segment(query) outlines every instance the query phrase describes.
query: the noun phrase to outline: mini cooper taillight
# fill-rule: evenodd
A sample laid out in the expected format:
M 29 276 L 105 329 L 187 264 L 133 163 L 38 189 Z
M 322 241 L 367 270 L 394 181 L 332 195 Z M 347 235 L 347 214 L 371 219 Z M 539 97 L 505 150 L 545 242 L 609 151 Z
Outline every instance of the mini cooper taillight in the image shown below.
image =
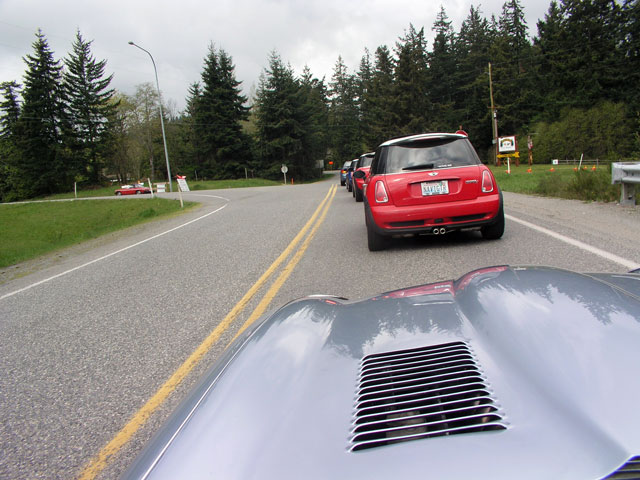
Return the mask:
M 376 203 L 387 203 L 388 201 L 388 197 L 385 186 L 383 181 L 379 180 L 378 180 L 375 185 L 375 199 Z
M 483 171 L 482 180 L 482 192 L 485 193 L 489 193 L 493 192 L 494 188 L 494 183 L 491 175 L 489 171 L 485 170 Z

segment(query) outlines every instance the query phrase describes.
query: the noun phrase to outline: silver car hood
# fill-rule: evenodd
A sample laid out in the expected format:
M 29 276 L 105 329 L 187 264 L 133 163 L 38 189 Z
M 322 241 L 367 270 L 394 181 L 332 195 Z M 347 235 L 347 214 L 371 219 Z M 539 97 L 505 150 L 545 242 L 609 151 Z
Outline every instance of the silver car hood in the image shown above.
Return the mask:
M 493 267 L 472 272 L 457 280 L 390 292 L 363 301 L 349 302 L 333 297 L 312 297 L 293 302 L 264 318 L 230 348 L 125 475 L 132 478 L 301 479 L 379 479 L 421 477 L 455 479 L 483 478 L 500 479 L 596 479 L 608 476 L 640 451 L 640 275 L 586 275 L 550 268 Z M 368 383 L 361 376 L 368 362 L 399 355 L 400 361 L 407 352 L 427 352 L 427 356 L 451 345 L 463 348 L 471 358 L 491 413 L 480 419 L 478 428 L 457 428 L 457 423 L 444 420 L 453 430 L 433 436 L 417 425 L 401 442 L 385 444 L 385 436 L 393 438 L 402 421 L 395 420 L 379 442 L 358 448 L 359 413 L 368 406 Z M 383 399 L 404 394 L 386 390 Z

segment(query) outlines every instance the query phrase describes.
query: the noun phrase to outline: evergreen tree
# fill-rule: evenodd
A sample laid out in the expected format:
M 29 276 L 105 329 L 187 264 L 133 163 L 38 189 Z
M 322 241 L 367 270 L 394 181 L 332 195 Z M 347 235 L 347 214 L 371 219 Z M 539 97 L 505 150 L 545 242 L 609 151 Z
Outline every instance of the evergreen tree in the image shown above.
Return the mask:
M 199 117 L 198 110 L 202 93 L 199 82 L 194 82 L 189 86 L 185 110 L 179 122 L 180 147 L 176 153 L 183 159 L 182 166 L 182 172 L 194 178 L 204 178 L 205 172 L 201 169 L 204 162 L 202 140 L 199 134 L 199 127 L 196 122 Z
M 494 97 L 498 108 L 498 121 L 499 135 L 513 135 L 523 128 L 527 130 L 527 120 L 533 117 L 540 105 L 540 101 L 534 89 L 536 71 L 531 63 L 532 55 L 532 49 L 527 32 L 527 26 L 519 0 L 509 0 L 503 6 L 503 10 L 498 22 L 498 35 L 491 51 L 493 70 Z
M 563 86 L 565 82 L 564 67 L 563 63 L 566 52 L 563 46 L 566 42 L 563 26 L 563 16 L 556 2 L 552 0 L 544 19 L 537 22 L 538 35 L 534 40 L 534 50 L 541 74 L 537 87 L 543 96 L 545 104 L 544 118 L 552 119 L 557 118 L 562 108 L 572 103 L 567 95 L 568 93 Z
M 291 67 L 284 64 L 277 52 L 272 52 L 269 59 L 269 66 L 264 72 L 260 80 L 255 106 L 256 116 L 257 137 L 260 169 L 270 178 L 277 178 L 281 176 L 280 169 L 282 164 L 287 165 L 291 176 L 300 178 L 304 173 L 299 163 L 303 153 L 303 126 L 300 122 L 301 98 L 299 94 L 299 86 L 295 79 Z
M 455 48 L 458 64 L 459 79 L 456 94 L 456 105 L 457 119 L 460 124 L 454 127 L 463 127 L 476 147 L 481 152 L 491 147 L 493 138 L 489 105 L 489 81 L 487 73 L 488 64 L 491 60 L 489 51 L 495 36 L 487 19 L 482 17 L 479 9 L 471 6 L 469 14 L 462 24 L 456 40 Z
M 429 130 L 429 114 L 432 110 L 430 92 L 428 92 L 428 75 L 427 42 L 424 35 L 424 28 L 417 30 L 410 24 L 408 32 L 396 44 L 396 53 L 397 59 L 394 74 L 394 83 L 395 109 L 398 119 L 398 127 L 402 134 L 417 134 Z
M 200 144 L 195 158 L 202 159 L 200 167 L 203 176 L 218 178 L 236 178 L 250 160 L 250 150 L 249 139 L 242 131 L 241 121 L 248 119 L 248 108 L 244 106 L 247 100 L 241 93 L 240 84 L 235 77 L 235 68 L 229 55 L 223 50 L 210 45 L 201 77 L 202 92 L 194 98 L 196 132 L 200 139 Z
M 346 160 L 355 158 L 361 154 L 363 149 L 359 134 L 360 122 L 356 95 L 357 89 L 355 77 L 349 73 L 346 65 L 340 55 L 334 69 L 328 92 L 330 101 L 329 120 L 329 126 L 331 134 L 331 141 L 332 157 L 334 162 L 341 163 Z
M 55 60 L 44 35 L 38 30 L 33 47 L 33 54 L 24 58 L 27 68 L 24 78 L 23 103 L 19 120 L 16 126 L 16 143 L 20 151 L 20 158 L 17 167 L 20 183 L 16 186 L 19 196 L 28 197 L 54 193 L 73 186 L 74 171 L 68 164 L 68 154 L 63 144 L 63 135 L 69 131 L 69 124 L 65 116 L 65 97 L 62 82 L 62 67 L 59 61 Z
M 371 88 L 373 70 L 369 50 L 365 48 L 365 52 L 361 59 L 359 70 L 356 72 L 355 81 L 355 85 L 356 105 L 358 110 L 359 120 L 359 138 L 365 139 L 371 136 L 370 130 L 371 126 L 364 118 L 370 118 L 369 112 L 370 108 L 368 96 L 368 93 Z M 370 150 L 365 140 L 360 150 Z
M 105 163 L 105 148 L 108 142 L 109 128 L 109 118 L 113 117 L 116 105 L 111 100 L 114 94 L 114 90 L 108 88 L 113 76 L 104 77 L 104 72 L 106 60 L 96 61 L 90 51 L 92 41 L 85 41 L 78 30 L 70 54 L 65 62 L 67 69 L 64 74 L 64 85 L 67 97 L 67 111 L 73 130 L 73 145 L 75 151 L 76 161 L 82 174 L 87 175 L 89 182 L 93 184 L 99 183 Z
M 394 87 L 394 63 L 389 49 L 385 46 L 379 46 L 375 52 L 375 60 L 371 77 L 370 86 L 366 93 L 367 108 L 363 115 L 362 121 L 368 126 L 364 131 L 363 142 L 365 146 L 364 150 L 369 151 L 373 150 L 381 143 L 400 134 L 397 124 L 398 122 L 395 110 Z
M 16 180 L 16 167 L 19 163 L 18 155 L 19 151 L 16 147 L 16 128 L 20 114 L 20 104 L 18 98 L 18 93 L 20 86 L 14 81 L 9 82 L 4 82 L 0 84 L 0 91 L 2 91 L 3 98 L 0 104 L 0 201 L 9 201 L 16 197 L 13 192 L 13 185 Z
M 0 110 L 2 113 L 0 117 L 0 138 L 10 138 L 15 132 L 16 126 L 18 122 L 20 114 L 20 106 L 18 98 L 20 86 L 17 82 L 13 81 L 9 82 L 4 82 L 0 84 L 0 91 L 2 91 L 3 99 L 0 103 Z
M 621 97 L 630 104 L 630 112 L 637 117 L 640 116 L 640 91 L 637 87 L 640 82 L 640 0 L 625 0 L 621 13 L 623 20 L 621 35 L 623 39 L 621 46 L 621 51 L 620 56 L 625 58 L 621 70 L 621 76 L 624 80 L 622 84 Z
M 623 74 L 630 53 L 626 48 L 624 11 L 618 3 L 607 0 L 562 0 L 559 6 L 552 2 L 544 21 L 538 22 L 537 53 L 542 57 L 541 64 L 544 68 L 543 81 L 549 87 L 544 91 L 547 95 L 546 101 L 556 106 L 555 111 L 571 106 L 586 108 L 601 100 L 626 101 L 626 79 Z
M 327 154 L 328 144 L 328 134 L 327 130 L 328 118 L 328 104 L 326 88 L 323 81 L 313 77 L 309 68 L 305 67 L 299 83 L 300 107 L 300 116 L 303 133 L 302 142 L 302 172 L 305 179 L 321 175 L 321 170 L 316 168 L 315 163 L 319 160 L 324 160 Z
M 454 104 L 456 94 L 457 64 L 454 48 L 454 31 L 442 5 L 432 29 L 435 33 L 432 52 L 428 56 L 429 60 L 428 81 L 427 87 L 432 103 L 429 122 L 429 129 L 433 131 L 448 131 L 457 128 Z

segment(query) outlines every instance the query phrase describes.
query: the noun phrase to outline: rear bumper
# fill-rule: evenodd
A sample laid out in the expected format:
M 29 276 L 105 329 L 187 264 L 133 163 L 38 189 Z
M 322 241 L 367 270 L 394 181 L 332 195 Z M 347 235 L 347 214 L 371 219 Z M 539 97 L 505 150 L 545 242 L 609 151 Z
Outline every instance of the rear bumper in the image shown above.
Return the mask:
M 502 203 L 502 193 L 498 194 L 480 197 L 473 200 L 438 204 L 434 205 L 397 207 L 393 205 L 377 205 L 372 208 L 365 197 L 365 209 L 366 221 L 378 234 L 390 236 L 395 235 L 420 233 L 427 234 L 432 233 L 434 228 L 444 229 L 448 232 L 458 230 L 481 227 L 495 222 Z

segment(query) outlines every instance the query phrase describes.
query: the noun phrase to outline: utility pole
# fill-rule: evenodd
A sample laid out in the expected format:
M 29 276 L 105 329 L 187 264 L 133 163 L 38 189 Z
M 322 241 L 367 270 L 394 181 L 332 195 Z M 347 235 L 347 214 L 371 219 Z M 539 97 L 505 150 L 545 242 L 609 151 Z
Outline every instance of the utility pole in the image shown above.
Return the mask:
M 493 138 L 493 142 L 495 150 L 495 161 L 496 165 L 500 166 L 500 160 L 497 155 L 498 155 L 498 138 L 497 117 L 496 108 L 494 104 L 493 92 L 492 83 L 492 69 L 490 61 L 488 67 L 489 73 L 489 77 L 490 97 L 492 122 Z

